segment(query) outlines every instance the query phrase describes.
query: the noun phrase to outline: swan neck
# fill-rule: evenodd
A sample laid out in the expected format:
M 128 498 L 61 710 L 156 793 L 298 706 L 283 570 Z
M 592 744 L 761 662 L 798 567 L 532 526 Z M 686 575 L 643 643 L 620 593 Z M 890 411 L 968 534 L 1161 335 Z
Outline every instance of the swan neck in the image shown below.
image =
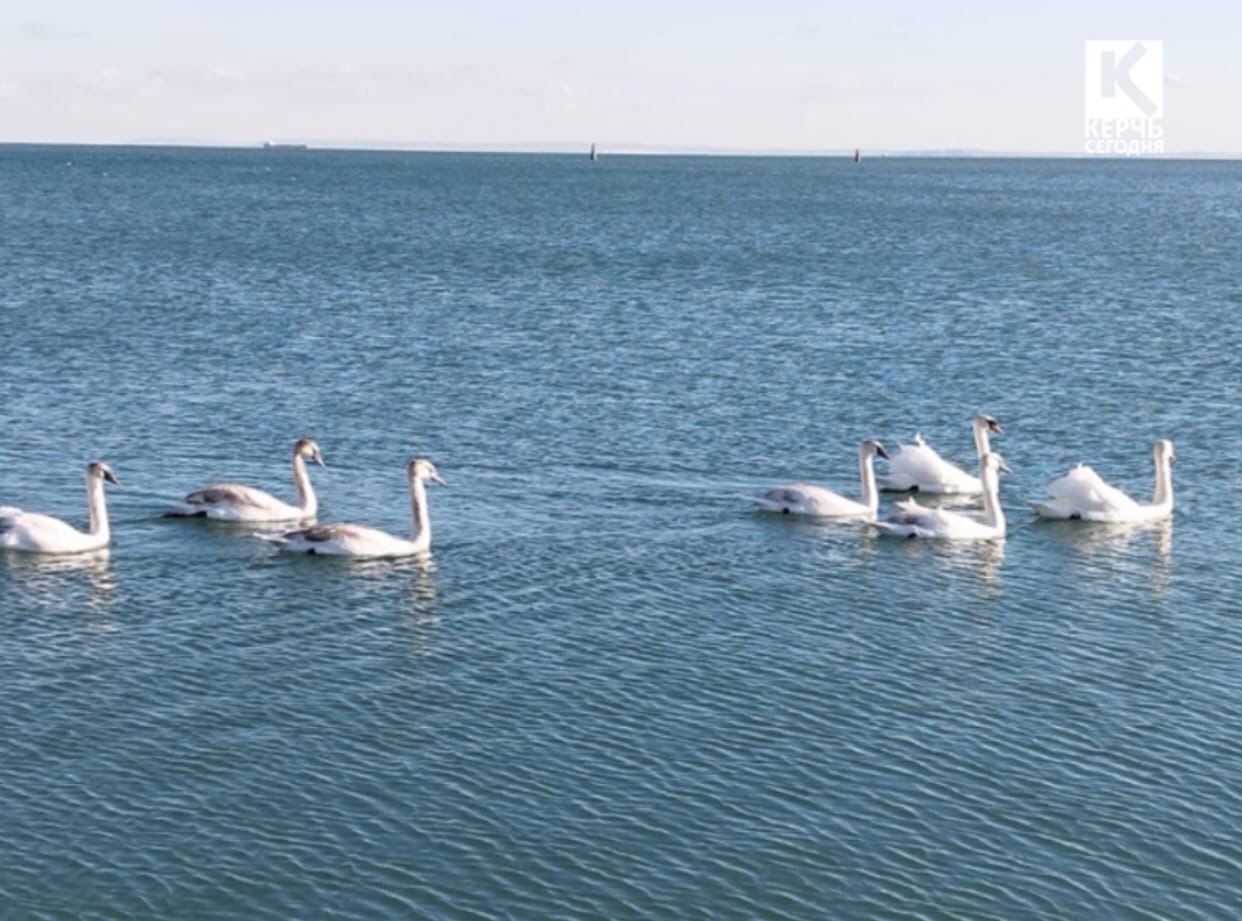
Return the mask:
M 859 458 L 859 467 L 862 502 L 873 514 L 878 508 L 878 495 L 874 470 L 874 455 L 869 452 L 861 452 Z
M 990 439 L 986 422 L 976 420 L 972 427 L 978 458 L 982 459 L 990 450 Z
M 431 529 L 427 505 L 425 484 L 420 477 L 411 477 L 410 482 L 411 510 L 411 541 L 425 545 L 430 544 Z
M 110 528 L 107 513 L 103 481 L 101 477 L 88 474 L 86 480 L 88 505 L 89 534 L 102 538 L 105 542 L 110 538 Z
M 1171 508 L 1173 501 L 1172 472 L 1167 457 L 1158 454 L 1155 459 L 1155 487 L 1153 501 L 1156 506 L 1167 507 Z
M 308 518 L 312 516 L 317 512 L 317 499 L 309 478 L 304 459 L 299 453 L 295 452 L 292 459 L 292 464 L 294 483 L 298 499 L 298 506 Z
M 979 466 L 978 476 L 983 488 L 982 496 L 983 512 L 982 521 L 987 527 L 995 529 L 998 533 L 1003 534 L 1005 529 L 1005 520 L 1002 506 L 999 500 L 999 473 L 996 469 L 989 470 L 982 457 Z
M 983 520 L 991 528 L 1004 529 L 1005 522 L 1003 510 L 999 500 L 998 491 L 998 479 L 994 473 L 990 473 L 984 480 L 983 503 L 984 512 Z

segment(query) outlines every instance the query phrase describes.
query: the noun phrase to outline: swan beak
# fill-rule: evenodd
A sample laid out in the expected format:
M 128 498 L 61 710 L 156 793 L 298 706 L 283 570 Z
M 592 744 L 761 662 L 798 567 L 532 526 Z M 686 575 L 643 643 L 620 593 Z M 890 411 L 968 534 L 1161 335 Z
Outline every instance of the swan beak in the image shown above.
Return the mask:
M 882 445 L 877 443 L 875 447 L 875 453 L 880 457 L 887 460 L 891 459 L 890 456 L 886 450 Z
M 1004 434 L 1004 431 L 1001 425 L 997 420 L 994 419 L 989 421 L 989 427 L 991 431 L 997 434 Z
M 1009 466 L 1002 458 L 998 458 L 998 469 L 1003 472 L 1012 474 L 1013 472 Z
M 326 465 L 320 455 L 316 453 L 313 458 L 316 464 L 322 468 L 326 469 Z
M 447 487 L 449 485 L 437 474 L 432 474 L 429 478 L 431 481 L 441 486 Z
M 120 485 L 119 481 L 113 473 L 109 470 L 105 470 L 103 473 L 104 480 L 114 485 Z

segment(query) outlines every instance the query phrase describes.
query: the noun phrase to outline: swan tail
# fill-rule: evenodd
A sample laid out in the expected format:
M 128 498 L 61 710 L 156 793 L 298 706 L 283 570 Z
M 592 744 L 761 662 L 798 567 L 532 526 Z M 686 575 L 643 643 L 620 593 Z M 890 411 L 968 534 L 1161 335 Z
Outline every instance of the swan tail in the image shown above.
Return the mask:
M 165 511 L 162 517 L 169 518 L 200 517 L 207 517 L 207 510 L 200 507 L 183 503 L 175 506 Z
M 789 500 L 766 496 L 749 497 L 750 502 L 760 511 L 786 515 L 793 514 L 801 514 L 803 510 L 800 504 Z
M 1045 519 L 1064 520 L 1074 517 L 1074 510 L 1066 505 L 1056 501 L 1027 499 L 1027 503 L 1031 506 L 1038 516 Z
M 884 491 L 893 492 L 907 492 L 918 488 L 918 484 L 906 476 L 890 475 L 877 475 L 876 480 L 878 488 Z
M 874 525 L 882 534 L 899 537 L 915 538 L 932 536 L 930 532 L 915 524 L 895 521 L 875 521 Z

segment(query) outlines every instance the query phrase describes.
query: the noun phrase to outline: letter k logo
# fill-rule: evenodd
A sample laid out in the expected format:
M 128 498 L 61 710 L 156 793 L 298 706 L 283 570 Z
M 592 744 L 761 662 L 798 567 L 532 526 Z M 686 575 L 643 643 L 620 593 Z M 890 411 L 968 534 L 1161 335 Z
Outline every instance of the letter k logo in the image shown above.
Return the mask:
M 1101 52 L 1101 98 L 1116 98 L 1118 89 L 1149 118 L 1158 110 L 1159 106 L 1135 84 L 1131 77 L 1132 68 L 1147 54 L 1147 50 L 1141 42 L 1136 42 L 1118 60 L 1116 50 L 1106 50 Z

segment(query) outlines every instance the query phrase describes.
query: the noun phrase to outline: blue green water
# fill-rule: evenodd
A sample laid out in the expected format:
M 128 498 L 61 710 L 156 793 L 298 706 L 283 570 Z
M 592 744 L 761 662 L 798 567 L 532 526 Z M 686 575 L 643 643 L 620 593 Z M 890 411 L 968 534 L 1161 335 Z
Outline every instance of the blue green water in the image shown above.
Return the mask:
M 0 918 L 814 918 L 859 919 L 1236 918 L 1242 909 L 1242 620 L 1239 616 L 1242 163 L 1169 162 L 627 158 L 0 147 L 0 502 L 84 520 L 83 464 L 104 457 L 123 483 L 109 492 L 115 544 L 105 560 L 0 559 Z M 969 417 L 982 409 L 1002 420 L 1010 536 L 1001 546 L 947 547 L 878 539 L 859 526 L 800 523 L 752 512 L 743 497 L 773 483 L 805 478 L 855 492 L 854 445 L 867 436 L 895 445 L 920 431 L 958 462 L 970 464 Z M 433 458 L 450 487 L 431 490 L 433 561 L 361 564 L 277 555 L 242 528 L 160 518 L 168 501 L 213 478 L 237 479 L 292 497 L 286 454 L 299 434 L 317 438 L 329 468 L 312 470 L 324 519 L 408 527 L 403 463 L 414 453 Z M 1133 494 L 1151 493 L 1150 441 L 1174 440 L 1177 508 L 1172 524 L 1135 531 L 1034 523 L 1020 500 L 1081 459 Z

